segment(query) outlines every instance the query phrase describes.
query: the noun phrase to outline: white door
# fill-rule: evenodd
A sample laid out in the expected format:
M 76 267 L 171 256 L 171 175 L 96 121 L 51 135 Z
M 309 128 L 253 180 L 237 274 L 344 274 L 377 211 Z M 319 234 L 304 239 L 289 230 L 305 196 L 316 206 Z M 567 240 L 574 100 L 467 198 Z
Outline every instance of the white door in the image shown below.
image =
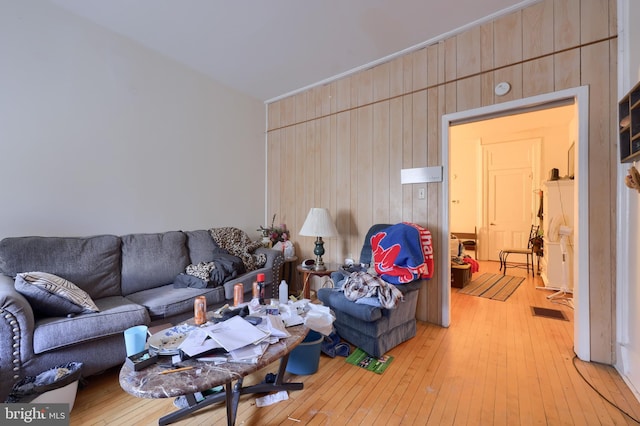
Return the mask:
M 539 157 L 540 139 L 526 139 L 528 140 L 510 141 L 483 146 L 483 156 L 485 175 L 487 185 L 485 193 L 487 244 L 489 260 L 499 261 L 498 255 L 501 249 L 509 247 L 526 248 L 531 225 L 537 223 L 536 213 L 538 197 L 534 191 L 534 182 L 538 182 L 537 173 Z M 514 257 L 514 261 L 521 260 Z

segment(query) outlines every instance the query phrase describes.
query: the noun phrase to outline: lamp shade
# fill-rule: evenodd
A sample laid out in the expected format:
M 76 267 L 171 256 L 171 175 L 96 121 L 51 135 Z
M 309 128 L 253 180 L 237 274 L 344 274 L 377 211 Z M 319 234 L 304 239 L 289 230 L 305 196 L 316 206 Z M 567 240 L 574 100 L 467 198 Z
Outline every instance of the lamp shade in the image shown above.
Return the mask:
M 299 234 L 303 236 L 326 237 L 336 237 L 338 233 L 328 209 L 324 208 L 311 208 L 305 221 L 299 233 Z

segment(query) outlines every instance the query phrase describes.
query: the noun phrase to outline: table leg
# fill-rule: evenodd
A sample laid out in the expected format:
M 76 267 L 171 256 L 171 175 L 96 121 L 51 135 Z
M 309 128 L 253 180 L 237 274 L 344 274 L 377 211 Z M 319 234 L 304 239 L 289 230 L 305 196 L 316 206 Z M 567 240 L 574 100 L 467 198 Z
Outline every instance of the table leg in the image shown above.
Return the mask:
M 310 293 L 309 282 L 311 275 L 309 272 L 304 272 L 303 275 L 303 297 L 306 299 L 310 299 Z
M 231 426 L 235 425 L 235 420 L 236 420 L 238 404 L 239 404 L 240 391 L 242 388 L 242 379 L 239 379 L 235 386 L 232 386 L 231 382 L 225 384 L 226 403 L 227 419 L 227 425 Z
M 269 393 L 275 391 L 284 391 L 302 390 L 304 384 L 300 382 L 284 383 L 284 376 L 286 372 L 286 367 L 289 357 L 289 353 L 280 358 L 278 372 L 274 383 L 262 383 L 251 386 L 242 387 L 243 381 L 241 377 L 233 386 L 231 381 L 225 384 L 225 391 L 212 395 L 208 395 L 202 400 L 198 402 L 193 394 L 186 395 L 189 406 L 178 410 L 159 419 L 159 426 L 163 426 L 175 422 L 184 417 L 198 410 L 215 403 L 224 401 L 226 403 L 227 425 L 232 426 L 235 424 L 240 395 L 246 394 Z
M 284 377 L 286 370 L 286 366 L 289 358 L 289 354 L 287 354 L 280 359 L 278 372 L 274 383 L 262 383 L 251 386 L 241 388 L 240 391 L 241 394 L 267 393 L 275 391 L 279 391 L 286 390 L 284 391 L 302 390 L 304 385 L 302 382 L 284 383 Z
M 194 412 L 212 404 L 215 403 L 224 401 L 226 392 L 221 392 L 217 394 L 207 396 L 202 401 L 197 402 L 194 394 L 185 395 L 189 406 L 180 409 L 160 418 L 159 421 L 159 426 L 167 425 L 173 423 Z

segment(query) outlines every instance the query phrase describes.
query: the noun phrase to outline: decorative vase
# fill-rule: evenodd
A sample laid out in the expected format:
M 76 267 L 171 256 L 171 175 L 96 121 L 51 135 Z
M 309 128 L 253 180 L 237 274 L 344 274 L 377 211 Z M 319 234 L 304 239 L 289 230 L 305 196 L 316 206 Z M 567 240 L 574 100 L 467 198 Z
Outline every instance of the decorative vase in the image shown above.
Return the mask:
M 271 239 L 270 239 L 268 230 L 264 229 L 266 230 L 262 230 L 262 240 L 261 240 L 263 247 L 267 248 L 271 248 L 272 246 L 272 244 Z

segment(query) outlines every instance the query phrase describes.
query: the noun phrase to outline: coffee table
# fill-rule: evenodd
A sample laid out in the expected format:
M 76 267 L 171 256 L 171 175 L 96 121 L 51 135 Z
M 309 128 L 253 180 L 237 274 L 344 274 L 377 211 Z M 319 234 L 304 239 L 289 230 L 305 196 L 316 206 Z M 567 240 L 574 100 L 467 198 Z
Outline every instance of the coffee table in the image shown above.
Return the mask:
M 303 325 L 286 328 L 291 335 L 270 346 L 256 364 L 230 363 L 217 364 L 190 359 L 180 362 L 181 366 L 193 367 L 192 369 L 165 374 L 160 374 L 167 369 L 162 366 L 162 361 L 137 372 L 129 365 L 125 363 L 120 372 L 119 379 L 121 387 L 130 394 L 142 398 L 165 398 L 185 396 L 189 405 L 159 419 L 159 425 L 167 425 L 209 405 L 222 401 L 226 402 L 227 425 L 234 425 L 240 396 L 244 394 L 266 393 L 283 390 L 288 391 L 303 389 L 303 383 L 287 383 L 283 381 L 289 354 L 307 335 L 308 329 Z M 280 361 L 275 381 L 271 383 L 264 382 L 256 385 L 243 387 L 242 383 L 244 377 L 278 360 Z M 226 386 L 224 392 L 208 395 L 202 400 L 198 401 L 195 394 L 203 392 L 220 385 Z

